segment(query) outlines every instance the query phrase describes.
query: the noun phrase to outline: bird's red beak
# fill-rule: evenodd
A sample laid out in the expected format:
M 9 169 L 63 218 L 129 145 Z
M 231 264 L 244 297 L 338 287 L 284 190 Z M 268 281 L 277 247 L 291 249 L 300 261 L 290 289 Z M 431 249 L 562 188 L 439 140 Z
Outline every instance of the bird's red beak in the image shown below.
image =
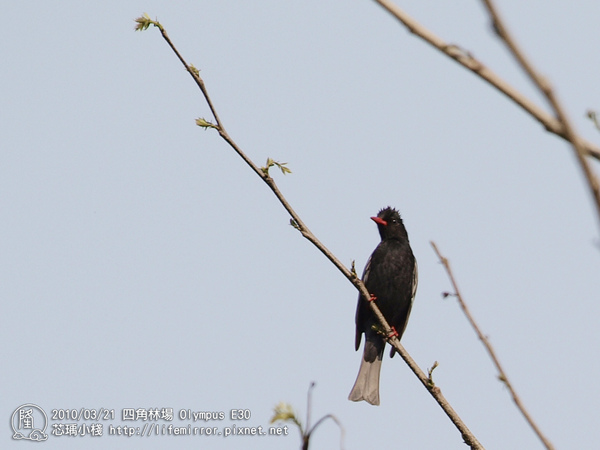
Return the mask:
M 386 221 L 379 217 L 375 216 L 370 218 L 375 222 L 380 225 L 386 226 L 388 225 L 387 221 Z

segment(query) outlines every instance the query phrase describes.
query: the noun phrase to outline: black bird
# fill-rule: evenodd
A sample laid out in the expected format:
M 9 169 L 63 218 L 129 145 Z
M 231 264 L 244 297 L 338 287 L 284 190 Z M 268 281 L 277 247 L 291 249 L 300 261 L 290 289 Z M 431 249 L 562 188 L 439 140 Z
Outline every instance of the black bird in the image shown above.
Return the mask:
M 400 340 L 406 327 L 417 286 L 417 264 L 409 243 L 407 232 L 398 211 L 390 207 L 381 210 L 376 217 L 370 218 L 377 223 L 381 241 L 370 257 L 365 268 L 362 279 L 367 289 L 391 327 L 395 329 Z M 369 300 L 359 295 L 355 321 L 356 327 L 355 350 L 359 349 L 363 332 L 366 342 L 359 372 L 352 390 L 348 398 L 353 401 L 364 400 L 373 405 L 379 405 L 379 379 L 384 349 L 386 342 L 384 338 L 373 326 L 381 330 L 381 326 L 368 304 Z M 395 350 L 392 346 L 390 357 L 394 356 Z

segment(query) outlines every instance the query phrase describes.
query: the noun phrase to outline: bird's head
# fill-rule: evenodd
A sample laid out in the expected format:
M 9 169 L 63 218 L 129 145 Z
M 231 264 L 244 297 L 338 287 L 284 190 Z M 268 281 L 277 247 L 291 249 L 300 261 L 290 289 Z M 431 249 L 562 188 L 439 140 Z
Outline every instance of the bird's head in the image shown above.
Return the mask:
M 378 215 L 370 218 L 377 223 L 379 233 L 382 240 L 392 239 L 403 240 L 408 240 L 407 233 L 400 216 L 397 210 L 391 207 L 387 207 L 379 211 Z

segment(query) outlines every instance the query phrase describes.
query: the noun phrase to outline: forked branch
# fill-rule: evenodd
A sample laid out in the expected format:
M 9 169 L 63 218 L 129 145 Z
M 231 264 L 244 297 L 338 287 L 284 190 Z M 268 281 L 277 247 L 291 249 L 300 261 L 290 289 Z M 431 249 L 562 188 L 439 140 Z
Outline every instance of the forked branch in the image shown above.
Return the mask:
M 467 319 L 485 348 L 498 372 L 498 379 L 504 383 L 508 389 L 515 404 L 530 426 L 548 450 L 553 450 L 554 448 L 551 442 L 544 435 L 531 416 L 528 412 L 514 389 L 495 352 L 487 337 L 481 331 L 470 312 L 461 294 L 447 258 L 441 254 L 436 244 L 432 240 L 431 244 L 434 250 L 445 270 L 451 283 L 454 293 L 449 295 L 454 295 Z
M 390 0 L 374 0 L 407 28 L 410 32 L 481 78 L 518 105 L 535 119 L 543 125 L 546 130 L 570 142 L 569 135 L 560 120 L 545 111 L 486 66 L 469 51 L 458 45 L 446 42 L 414 19 Z M 580 144 L 583 152 L 600 161 L 600 147 L 580 138 Z
M 528 76 L 533 83 L 547 99 L 555 115 L 563 130 L 563 137 L 571 143 L 576 157 L 593 197 L 596 207 L 599 221 L 600 219 L 600 186 L 598 180 L 593 172 L 589 163 L 586 158 L 587 151 L 584 141 L 576 132 L 562 105 L 559 101 L 549 81 L 542 77 L 523 53 L 503 22 L 492 0 L 482 0 L 485 6 L 493 23 L 493 27 L 499 37 L 506 45 L 510 52 L 517 61 L 519 65 Z

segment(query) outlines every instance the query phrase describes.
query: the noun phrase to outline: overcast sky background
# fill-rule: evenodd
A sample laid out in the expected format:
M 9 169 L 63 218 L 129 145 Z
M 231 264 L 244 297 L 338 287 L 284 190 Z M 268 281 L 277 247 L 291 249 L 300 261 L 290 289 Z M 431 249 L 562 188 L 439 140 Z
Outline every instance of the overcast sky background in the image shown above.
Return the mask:
M 267 426 L 275 404 L 287 400 L 305 417 L 307 387 L 314 380 L 312 418 L 333 413 L 346 428 L 346 450 L 388 446 L 411 449 L 464 449 L 460 435 L 401 359 L 384 357 L 380 407 L 347 401 L 362 355 L 354 350 L 355 289 L 288 223 L 289 217 L 264 184 L 214 132 L 196 127 L 193 120 L 210 115 L 201 95 L 156 29 L 134 34 L 134 19 L 145 12 L 162 23 L 185 58 L 199 68 L 228 132 L 258 165 L 270 157 L 289 164 L 291 176 L 272 172 L 282 191 L 313 232 L 348 266 L 355 260 L 359 272 L 380 238 L 370 217 L 389 204 L 401 210 L 419 266 L 419 288 L 403 344 L 424 371 L 438 360 L 433 379 L 486 449 L 542 448 L 523 420 L 454 299 L 439 295 L 452 288 L 429 243 L 432 239 L 450 260 L 468 306 L 493 345 L 525 405 L 557 448 L 593 448 L 600 439 L 597 374 L 600 370 L 599 232 L 595 211 L 570 147 L 469 72 L 416 39 L 371 0 L 119 2 L 4 2 L 0 78 L 0 297 L 2 448 L 25 448 L 28 444 L 11 440 L 10 416 L 19 405 L 33 402 L 46 410 L 65 408 L 116 409 L 163 407 L 209 412 L 248 408 L 253 416 L 247 422 L 221 421 L 208 424 Z M 498 2 L 503 16 L 534 64 L 551 80 L 581 135 L 598 143 L 600 136 L 583 114 L 589 108 L 600 109 L 600 59 L 598 55 L 600 2 L 587 0 L 575 2 Z M 403 2 L 398 4 L 447 42 L 464 47 L 540 105 L 544 103 L 491 32 L 480 2 Z M 39 448 L 240 448 L 297 449 L 301 442 L 295 429 L 286 437 L 113 437 L 107 433 L 108 420 L 102 437 L 50 438 Z M 338 448 L 340 431 L 328 421 L 313 436 L 311 450 Z

